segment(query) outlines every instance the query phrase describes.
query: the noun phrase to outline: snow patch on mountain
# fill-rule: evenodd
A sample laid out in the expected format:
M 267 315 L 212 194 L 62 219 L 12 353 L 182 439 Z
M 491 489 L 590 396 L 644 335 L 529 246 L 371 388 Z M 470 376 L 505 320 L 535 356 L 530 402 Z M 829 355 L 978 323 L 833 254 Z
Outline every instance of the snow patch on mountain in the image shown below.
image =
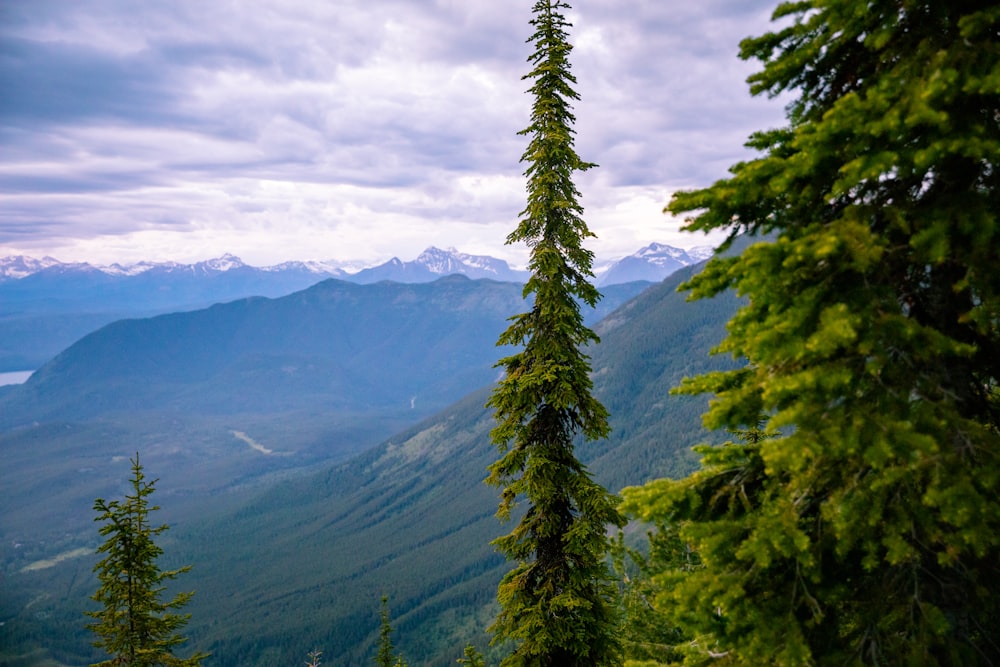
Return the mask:
M 331 260 L 319 261 L 311 261 L 290 261 L 270 266 L 260 267 L 260 270 L 270 273 L 277 273 L 289 271 L 305 272 L 323 276 L 340 276 L 366 268 L 361 264 L 344 263 Z
M 153 262 L 142 261 L 131 265 L 124 265 L 117 263 L 101 267 L 101 270 L 105 273 L 116 276 L 136 276 L 161 265 Z
M 652 243 L 632 255 L 633 257 L 642 258 L 655 265 L 663 265 L 669 260 L 684 262 L 690 261 L 689 253 L 683 249 L 663 244 L 656 243 Z
M 415 263 L 425 266 L 432 273 L 442 275 L 454 273 L 461 267 L 463 263 L 461 259 L 457 257 L 457 251 L 453 248 L 442 250 L 432 246 L 426 249 L 416 258 Z
M 240 268 L 246 266 L 239 257 L 227 253 L 218 258 L 208 260 L 195 264 L 195 267 L 201 268 L 207 271 L 224 272 Z
M 0 280 L 6 279 L 14 280 L 23 278 L 50 267 L 60 264 L 58 260 L 47 256 L 39 259 L 23 256 L 9 256 L 0 258 Z
M 652 243 L 633 254 L 616 261 L 599 273 L 597 281 L 598 286 L 603 286 L 634 281 L 641 281 L 659 282 L 677 270 L 689 265 L 697 263 L 713 254 L 713 249 L 707 246 L 685 249 L 658 243 Z
M 704 261 L 712 257 L 715 253 L 715 247 L 707 245 L 705 246 L 698 246 L 690 248 L 687 251 L 688 256 L 692 258 L 696 262 Z

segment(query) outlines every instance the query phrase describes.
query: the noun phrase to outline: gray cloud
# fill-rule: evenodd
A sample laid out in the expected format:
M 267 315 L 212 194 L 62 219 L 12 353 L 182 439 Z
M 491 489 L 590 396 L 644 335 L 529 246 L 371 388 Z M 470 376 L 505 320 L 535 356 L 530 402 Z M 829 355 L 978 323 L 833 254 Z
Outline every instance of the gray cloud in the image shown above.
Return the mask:
M 60 44 L 45 44 L 33 41 L 5 37 L 0 44 L 0 87 L 9 92 L 0 103 L 0 120 L 23 127 L 42 127 L 50 123 L 74 122 L 107 118 L 126 119 L 160 123 L 175 121 L 163 111 L 174 103 L 175 94 L 166 82 L 150 80 L 146 73 L 156 67 L 147 54 L 126 60 L 84 46 Z
M 384 253 L 388 239 L 372 239 L 369 229 L 400 229 L 395 255 L 406 256 L 466 226 L 449 244 L 463 246 L 463 238 L 499 246 L 522 205 L 520 157 L 530 101 L 524 93 L 530 0 L 341 0 L 329 3 L 284 0 L 220 3 L 185 0 L 137 5 L 123 0 L 37 0 L 0 5 L 0 141 L 0 253 L 38 251 L 82 254 L 107 248 L 136 255 L 186 248 L 182 234 L 191 233 L 191 253 L 232 250 L 228 244 L 256 240 L 274 252 L 317 252 L 317 241 L 296 250 L 285 236 L 305 233 L 337 239 L 328 252 Z M 604 247 L 659 240 L 660 218 L 636 222 L 625 232 L 620 210 L 630 196 L 645 201 L 676 188 L 709 183 L 745 154 L 740 146 L 751 131 L 780 121 L 780 104 L 750 98 L 742 81 L 755 66 L 736 60 L 739 39 L 766 27 L 767 3 L 723 0 L 676 4 L 650 0 L 580 0 L 573 11 L 574 71 L 579 80 L 578 146 L 583 158 L 600 163 L 599 176 L 586 175 L 585 203 L 597 222 L 614 230 Z

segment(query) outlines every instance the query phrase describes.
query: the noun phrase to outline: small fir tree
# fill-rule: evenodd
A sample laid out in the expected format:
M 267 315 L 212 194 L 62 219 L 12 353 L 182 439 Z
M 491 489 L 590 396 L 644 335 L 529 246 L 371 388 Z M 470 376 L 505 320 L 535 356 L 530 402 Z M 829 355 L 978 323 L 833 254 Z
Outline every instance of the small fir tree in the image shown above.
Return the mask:
M 381 597 L 380 616 L 379 646 L 375 661 L 376 667 L 406 667 L 406 663 L 403 659 L 401 655 L 397 655 L 391 637 L 393 630 L 391 623 L 391 617 L 388 605 L 388 596 L 384 595 Z
M 481 653 L 472 644 L 465 646 L 463 656 L 457 660 L 458 663 L 470 667 L 486 667 L 485 659 Z
M 131 494 L 126 495 L 124 501 L 96 499 L 93 507 L 98 514 L 94 521 L 104 522 L 99 532 L 106 540 L 97 551 L 105 556 L 94 568 L 101 586 L 91 598 L 103 606 L 102 610 L 84 613 L 96 621 L 87 626 L 97 637 L 93 645 L 106 651 L 112 657 L 97 664 L 101 667 L 152 667 L 156 666 L 189 667 L 200 665 L 207 654 L 199 653 L 187 659 L 177 658 L 172 651 L 187 640 L 178 631 L 188 623 L 190 615 L 175 613 L 192 598 L 193 592 L 178 593 L 170 602 L 161 602 L 165 582 L 189 570 L 190 566 L 162 572 L 156 562 L 164 551 L 153 541 L 155 537 L 168 529 L 167 525 L 153 527 L 148 516 L 160 507 L 149 505 L 149 497 L 154 492 L 157 479 L 147 482 L 137 453 L 132 461 Z
M 562 13 L 570 5 L 557 0 L 539 0 L 533 7 L 534 53 L 530 58 L 533 102 L 530 125 L 520 133 L 531 137 L 521 162 L 527 162 L 527 204 L 517 229 L 508 236 L 507 243 L 524 242 L 530 247 L 530 276 L 523 294 L 535 296 L 531 311 L 514 317 L 498 344 L 520 346 L 521 351 L 498 362 L 507 371 L 488 402 L 498 422 L 491 435 L 502 456 L 489 469 L 488 483 L 503 488 L 498 517 L 507 521 L 519 496 L 526 496 L 529 506 L 515 530 L 494 542 L 499 551 L 517 564 L 501 581 L 497 595 L 502 610 L 491 628 L 494 644 L 510 640 L 516 648 L 501 664 L 562 666 L 615 664 L 620 659 L 614 585 L 606 562 L 608 525 L 623 525 L 612 495 L 593 480 L 574 454 L 574 438 L 599 439 L 608 434 L 607 411 L 592 395 L 589 360 L 582 348 L 599 340 L 583 323 L 579 301 L 593 308 L 600 296 L 590 281 L 593 255 L 581 243 L 592 234 L 584 222 L 572 174 L 596 166 L 582 161 L 574 150 L 571 101 L 577 99 L 569 62 L 568 24 Z

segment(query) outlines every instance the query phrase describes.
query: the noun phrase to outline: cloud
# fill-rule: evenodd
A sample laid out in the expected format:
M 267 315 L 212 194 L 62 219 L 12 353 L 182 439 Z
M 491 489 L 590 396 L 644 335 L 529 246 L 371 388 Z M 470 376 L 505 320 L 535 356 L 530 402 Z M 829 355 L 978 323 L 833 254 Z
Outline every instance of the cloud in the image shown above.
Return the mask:
M 0 254 L 27 252 L 90 260 L 197 259 L 242 247 L 265 262 L 310 257 L 412 256 L 431 243 L 515 258 L 523 251 L 499 247 L 524 203 L 521 156 L 531 100 L 525 94 L 531 2 L 527 0 L 340 0 L 336 3 L 281 0 L 210 3 L 192 0 L 137 4 L 123 0 L 35 0 L 0 5 L 0 87 L 9 92 L 0 102 Z M 737 0 L 713 0 L 684 4 L 637 0 L 625 12 L 615 0 L 579 0 L 572 13 L 573 68 L 582 99 L 576 106 L 578 151 L 601 168 L 580 177 L 588 219 L 603 230 L 599 252 L 625 254 L 674 232 L 677 225 L 659 212 L 672 190 L 711 183 L 746 152 L 740 147 L 752 130 L 780 123 L 780 103 L 750 98 L 743 81 L 755 66 L 736 60 L 738 40 L 765 28 L 769 5 Z M 288 235 L 312 234 L 313 243 L 294 243 Z

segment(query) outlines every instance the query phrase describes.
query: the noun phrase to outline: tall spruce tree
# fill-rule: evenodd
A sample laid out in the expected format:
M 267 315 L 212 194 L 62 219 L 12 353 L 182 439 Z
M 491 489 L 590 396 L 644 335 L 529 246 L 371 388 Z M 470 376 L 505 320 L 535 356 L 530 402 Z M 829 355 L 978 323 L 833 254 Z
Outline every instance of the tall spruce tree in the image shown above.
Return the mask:
M 187 603 L 194 593 L 188 592 L 179 593 L 169 602 L 161 602 L 165 582 L 189 570 L 190 566 L 168 571 L 161 570 L 156 561 L 164 551 L 154 543 L 154 537 L 168 529 L 167 525 L 152 527 L 148 515 L 160 507 L 150 507 L 148 497 L 154 492 L 156 480 L 147 482 L 137 453 L 132 462 L 131 494 L 126 494 L 124 501 L 95 499 L 94 510 L 99 513 L 95 520 L 105 523 L 98 532 L 107 539 L 97 551 L 105 556 L 94 568 L 101 586 L 91 598 L 104 606 L 100 611 L 84 613 L 97 620 L 87 626 L 97 637 L 93 645 L 106 651 L 112 657 L 97 664 L 101 667 L 121 666 L 140 667 L 168 666 L 193 667 L 199 665 L 208 654 L 200 653 L 186 659 L 177 658 L 172 651 L 187 640 L 178 632 L 189 621 L 189 615 L 174 613 Z
M 621 649 L 617 638 L 615 594 L 606 560 L 608 525 L 622 525 L 614 497 L 592 479 L 574 454 L 574 437 L 597 439 L 608 434 L 607 411 L 592 395 L 589 360 L 581 348 L 599 340 L 584 324 L 578 299 L 592 308 L 601 296 L 591 283 L 593 254 L 581 245 L 592 233 L 583 220 L 573 174 L 596 166 L 581 160 L 574 148 L 571 101 L 578 99 L 570 70 L 565 1 L 539 0 L 533 7 L 534 52 L 530 59 L 533 102 L 530 125 L 520 133 L 531 138 L 521 161 L 527 163 L 527 205 L 516 230 L 508 236 L 507 243 L 525 242 L 530 248 L 530 276 L 523 294 L 535 297 L 530 311 L 516 316 L 497 344 L 521 346 L 521 351 L 498 362 L 507 371 L 486 405 L 495 409 L 497 424 L 491 435 L 502 456 L 490 467 L 487 482 L 503 488 L 498 517 L 507 521 L 519 497 L 526 496 L 528 508 L 513 532 L 493 542 L 517 566 L 503 578 L 497 593 L 501 611 L 491 630 L 496 642 L 513 641 L 515 648 L 502 664 L 563 666 L 615 664 Z
M 722 350 L 753 362 L 746 369 L 690 380 L 685 390 L 716 394 L 705 420 L 710 427 L 738 427 L 764 411 L 787 435 L 760 443 L 756 451 L 713 453 L 705 470 L 685 482 L 662 481 L 628 492 L 626 508 L 640 517 L 680 519 L 682 534 L 698 549 L 704 565 L 696 578 L 674 589 L 674 602 L 686 606 L 694 634 L 710 633 L 732 664 L 1000 665 L 1000 661 L 1000 400 L 1000 8 L 994 0 L 808 1 L 782 4 L 775 13 L 787 26 L 741 44 L 742 57 L 760 59 L 764 68 L 749 79 L 753 93 L 795 93 L 785 127 L 753 135 L 749 144 L 761 157 L 734 166 L 730 177 L 702 190 L 678 194 L 668 206 L 673 213 L 694 212 L 687 229 L 769 235 L 734 259 L 716 259 L 688 285 L 696 298 L 735 288 L 750 301 L 732 320 Z

